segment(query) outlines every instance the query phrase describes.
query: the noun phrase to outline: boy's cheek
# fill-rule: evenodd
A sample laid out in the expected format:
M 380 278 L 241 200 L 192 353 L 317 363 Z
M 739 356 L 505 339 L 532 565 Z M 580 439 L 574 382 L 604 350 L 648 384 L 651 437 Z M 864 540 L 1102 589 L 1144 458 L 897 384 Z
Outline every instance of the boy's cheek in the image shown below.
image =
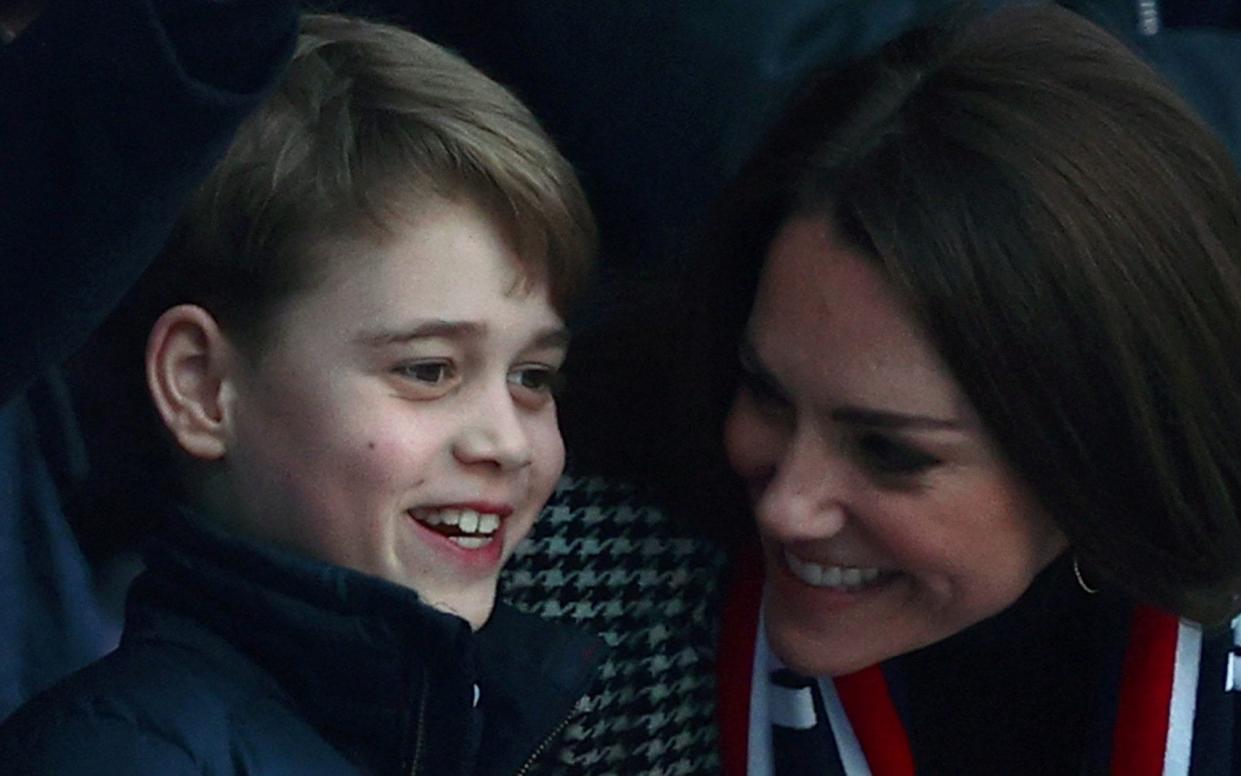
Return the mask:
M 546 493 L 544 500 L 549 497 L 564 470 L 566 453 L 564 443 L 558 426 L 553 422 L 550 428 L 543 431 L 544 439 L 536 445 L 534 465 L 541 471 L 542 488 Z

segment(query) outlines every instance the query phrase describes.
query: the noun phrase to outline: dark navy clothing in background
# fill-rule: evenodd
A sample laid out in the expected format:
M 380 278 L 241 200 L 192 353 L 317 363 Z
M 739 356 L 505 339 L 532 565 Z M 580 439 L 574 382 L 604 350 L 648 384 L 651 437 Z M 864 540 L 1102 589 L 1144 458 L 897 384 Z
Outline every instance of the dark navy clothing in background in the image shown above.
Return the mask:
M 814 66 L 837 64 L 868 53 L 906 29 L 952 4 L 949 0 L 695 0 L 586 3 L 473 0 L 410 3 L 399 0 L 363 0 L 353 5 L 374 8 L 449 47 L 516 92 L 531 108 L 578 170 L 598 216 L 603 270 L 631 278 L 644 271 L 665 269 L 691 246 L 701 222 L 724 182 L 738 169 L 794 87 Z
M 949 0 L 636 0 L 615 3 L 527 2 L 480 0 L 411 3 L 404 0 L 355 0 L 345 6 L 375 10 L 458 52 L 524 99 L 578 169 L 599 218 L 603 269 L 627 278 L 677 261 L 699 235 L 704 217 L 723 184 L 745 160 L 793 90 L 814 68 L 835 66 L 866 55 L 908 29 L 958 4 Z M 1095 20 L 1148 55 L 1241 155 L 1241 80 L 1232 76 L 1241 68 L 1241 32 L 1236 2 L 1194 0 L 1064 0 L 1060 3 Z M 1151 34 L 1143 33 L 1140 16 L 1145 7 L 1163 20 Z M 979 8 L 994 8 L 1014 0 L 980 0 Z
M 1062 4 L 1094 20 L 1130 44 L 1170 82 L 1212 128 L 1228 147 L 1235 161 L 1241 166 L 1241 80 L 1235 76 L 1241 69 L 1241 4 L 1234 0 L 1063 0 Z
M 83 474 L 80 441 L 59 380 L 44 378 L 95 329 L 160 249 L 186 195 L 225 149 L 237 124 L 261 99 L 291 53 L 296 30 L 294 8 L 290 0 L 54 0 L 20 37 L 0 51 L 0 492 L 0 719 L 8 715 L 24 698 L 100 655 L 115 641 L 115 629 L 99 616 L 90 573 L 63 513 L 65 479 Z
M 108 314 L 162 246 L 184 198 L 224 150 L 238 124 L 272 84 L 291 51 L 296 26 L 292 3 L 280 0 L 53 0 L 23 35 L 0 51 L 0 245 L 4 258 L 4 282 L 0 284 L 0 329 L 4 334 L 0 397 L 9 398 L 47 367 L 61 363 Z

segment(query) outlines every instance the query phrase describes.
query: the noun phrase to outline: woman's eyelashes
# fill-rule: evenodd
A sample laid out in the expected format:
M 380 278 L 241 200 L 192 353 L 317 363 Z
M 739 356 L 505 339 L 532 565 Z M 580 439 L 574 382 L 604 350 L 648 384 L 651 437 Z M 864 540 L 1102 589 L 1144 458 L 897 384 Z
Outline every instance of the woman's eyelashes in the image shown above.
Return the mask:
M 896 488 L 911 488 L 920 484 L 919 478 L 942 463 L 941 459 L 921 449 L 893 432 L 847 423 L 841 430 L 847 454 L 879 484 Z M 750 405 L 772 421 L 788 425 L 796 424 L 792 402 L 780 386 L 757 362 L 753 355 L 743 349 L 738 364 L 738 387 Z
M 788 409 L 789 403 L 784 393 L 765 372 L 755 366 L 743 356 L 738 365 L 738 387 L 755 405 L 767 414 L 776 414 Z
M 877 479 L 898 485 L 908 485 L 919 476 L 942 463 L 941 459 L 929 453 L 889 432 L 864 427 L 844 428 L 845 436 L 854 458 L 861 467 Z M 774 380 L 743 355 L 738 367 L 738 387 L 751 405 L 770 418 L 790 423 L 794 422 L 791 402 Z
M 877 477 L 889 479 L 909 479 L 925 473 L 942 462 L 939 458 L 924 451 L 887 433 L 869 430 L 859 430 L 854 439 L 854 445 L 861 464 Z

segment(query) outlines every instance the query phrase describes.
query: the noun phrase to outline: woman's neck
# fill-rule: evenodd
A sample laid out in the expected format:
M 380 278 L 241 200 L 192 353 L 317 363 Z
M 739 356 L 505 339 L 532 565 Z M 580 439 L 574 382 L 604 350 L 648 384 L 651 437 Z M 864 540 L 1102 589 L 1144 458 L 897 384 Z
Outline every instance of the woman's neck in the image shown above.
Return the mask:
M 892 661 L 893 693 L 905 713 L 919 774 L 1004 773 L 1078 773 L 1094 728 L 1106 641 L 1097 625 L 1100 599 L 1086 595 L 1073 581 L 1070 562 L 1063 557 L 1038 576 L 1028 592 L 1007 610 L 947 640 Z

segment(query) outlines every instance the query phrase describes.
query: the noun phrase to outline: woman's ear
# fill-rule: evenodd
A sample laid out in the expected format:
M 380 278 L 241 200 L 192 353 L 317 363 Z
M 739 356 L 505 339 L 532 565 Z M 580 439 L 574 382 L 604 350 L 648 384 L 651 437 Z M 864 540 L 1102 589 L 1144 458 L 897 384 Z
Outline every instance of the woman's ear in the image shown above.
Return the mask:
M 196 305 L 182 304 L 166 310 L 152 327 L 147 344 L 145 366 L 148 385 L 155 406 L 164 423 L 182 449 L 190 455 L 203 460 L 217 460 L 224 457 L 228 444 L 228 400 L 231 389 L 230 370 L 235 363 L 234 352 L 215 319 L 208 311 Z

